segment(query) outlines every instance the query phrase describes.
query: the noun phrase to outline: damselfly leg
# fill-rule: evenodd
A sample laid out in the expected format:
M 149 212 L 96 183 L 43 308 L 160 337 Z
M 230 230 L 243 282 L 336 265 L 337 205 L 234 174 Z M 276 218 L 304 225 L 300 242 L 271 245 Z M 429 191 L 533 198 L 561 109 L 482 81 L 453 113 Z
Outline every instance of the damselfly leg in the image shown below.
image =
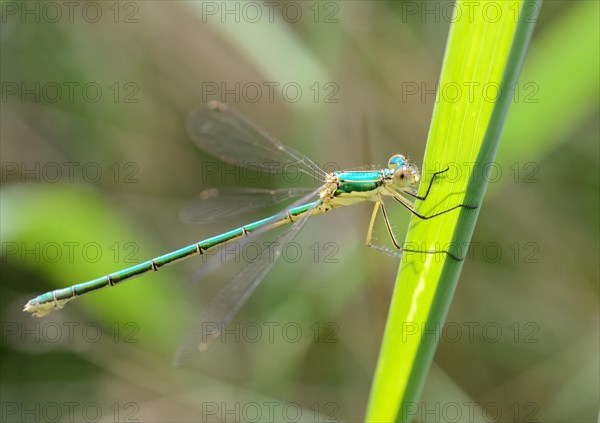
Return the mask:
M 408 249 L 401 246 L 393 230 L 381 196 L 374 207 L 367 234 L 367 245 L 376 250 L 398 258 L 401 257 L 403 252 L 409 252 L 429 254 L 446 254 L 453 259 L 461 262 L 464 258 L 459 257 L 447 250 L 422 250 Z M 411 212 L 415 216 L 423 220 L 427 220 L 460 208 L 471 209 L 476 209 L 476 206 L 460 204 L 430 215 L 425 215 L 416 211 L 414 204 L 404 197 L 404 193 L 418 200 L 425 201 L 428 197 L 436 177 L 447 172 L 450 168 L 446 168 L 433 174 L 426 191 L 424 195 L 419 196 L 416 191 L 411 188 L 406 188 L 400 191 L 389 188 L 390 196 Z M 380 210 L 389 236 L 395 249 L 391 250 L 377 245 L 373 242 L 373 232 L 378 213 Z

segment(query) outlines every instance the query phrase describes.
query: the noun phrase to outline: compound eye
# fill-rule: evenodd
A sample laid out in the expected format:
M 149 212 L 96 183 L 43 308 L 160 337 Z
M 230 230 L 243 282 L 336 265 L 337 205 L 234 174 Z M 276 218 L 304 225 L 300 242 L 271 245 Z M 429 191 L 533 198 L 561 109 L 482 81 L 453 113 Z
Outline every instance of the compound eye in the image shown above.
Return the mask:
M 404 181 L 406 179 L 406 175 L 405 168 L 403 167 L 399 167 L 394 173 L 394 178 L 400 181 Z
M 391 169 L 402 168 L 406 162 L 406 160 L 405 156 L 398 154 L 396 154 L 389 159 L 388 164 L 388 168 Z

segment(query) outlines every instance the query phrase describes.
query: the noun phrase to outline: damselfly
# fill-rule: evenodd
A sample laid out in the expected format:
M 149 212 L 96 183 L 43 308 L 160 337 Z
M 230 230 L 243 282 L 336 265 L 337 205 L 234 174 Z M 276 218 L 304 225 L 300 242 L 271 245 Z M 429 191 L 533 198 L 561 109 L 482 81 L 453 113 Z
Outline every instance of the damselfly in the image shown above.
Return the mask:
M 29 301 L 23 310 L 40 317 L 62 307 L 75 298 L 104 287 L 116 285 L 124 281 L 151 271 L 157 271 L 168 264 L 196 255 L 201 255 L 227 244 L 285 224 L 290 226 L 276 239 L 274 250 L 268 255 L 247 265 L 218 293 L 199 318 L 199 323 L 212 322 L 224 327 L 233 317 L 273 265 L 272 257 L 279 257 L 285 245 L 289 243 L 306 223 L 309 216 L 325 213 L 340 207 L 369 201 L 375 203 L 367 235 L 367 243 L 371 248 L 382 249 L 372 242 L 373 226 L 380 211 L 395 249 L 393 255 L 400 256 L 403 251 L 427 253 L 444 253 L 456 260 L 461 260 L 447 251 L 418 251 L 403 249 L 393 232 L 383 201 L 385 197 L 395 200 L 420 219 L 429 219 L 460 208 L 476 208 L 461 204 L 428 216 L 415 211 L 413 200 L 426 200 L 436 177 L 446 172 L 448 168 L 434 173 L 424 194 L 419 196 L 416 189 L 420 181 L 420 173 L 418 167 L 404 156 L 397 154 L 391 157 L 386 168 L 375 170 L 325 172 L 304 155 L 284 146 L 279 141 L 231 108 L 220 102 L 212 102 L 193 111 L 185 123 L 190 136 L 203 150 L 224 161 L 242 166 L 249 164 L 263 171 L 272 172 L 286 166 L 295 166 L 302 172 L 318 176 L 324 182 L 318 189 L 248 190 L 237 190 L 246 196 L 251 195 L 260 201 L 239 202 L 234 213 L 257 210 L 262 205 L 269 205 L 295 197 L 302 197 L 279 213 L 193 244 L 126 269 L 86 282 L 45 293 Z M 184 355 L 187 350 L 205 349 L 208 341 L 200 333 L 194 333 L 179 355 Z M 272 166 L 277 162 L 282 166 Z

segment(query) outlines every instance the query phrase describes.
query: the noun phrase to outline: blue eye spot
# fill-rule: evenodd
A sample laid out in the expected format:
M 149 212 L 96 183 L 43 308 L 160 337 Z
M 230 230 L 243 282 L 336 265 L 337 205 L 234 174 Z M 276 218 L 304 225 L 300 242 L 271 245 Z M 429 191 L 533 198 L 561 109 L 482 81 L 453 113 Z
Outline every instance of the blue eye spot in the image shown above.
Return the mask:
M 404 156 L 399 154 L 396 154 L 389 159 L 388 164 L 388 168 L 393 169 L 401 167 L 405 165 L 406 160 Z

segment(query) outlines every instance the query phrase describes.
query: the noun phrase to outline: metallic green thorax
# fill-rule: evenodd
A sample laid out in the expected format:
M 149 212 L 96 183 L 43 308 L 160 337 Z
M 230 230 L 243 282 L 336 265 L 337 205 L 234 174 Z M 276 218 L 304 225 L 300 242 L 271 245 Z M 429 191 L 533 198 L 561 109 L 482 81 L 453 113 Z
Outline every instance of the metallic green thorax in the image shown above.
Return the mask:
M 356 192 L 364 192 L 373 191 L 382 186 L 384 177 L 391 173 L 387 168 L 382 170 L 374 171 L 335 172 L 335 176 L 339 179 L 338 190 L 336 194 Z

